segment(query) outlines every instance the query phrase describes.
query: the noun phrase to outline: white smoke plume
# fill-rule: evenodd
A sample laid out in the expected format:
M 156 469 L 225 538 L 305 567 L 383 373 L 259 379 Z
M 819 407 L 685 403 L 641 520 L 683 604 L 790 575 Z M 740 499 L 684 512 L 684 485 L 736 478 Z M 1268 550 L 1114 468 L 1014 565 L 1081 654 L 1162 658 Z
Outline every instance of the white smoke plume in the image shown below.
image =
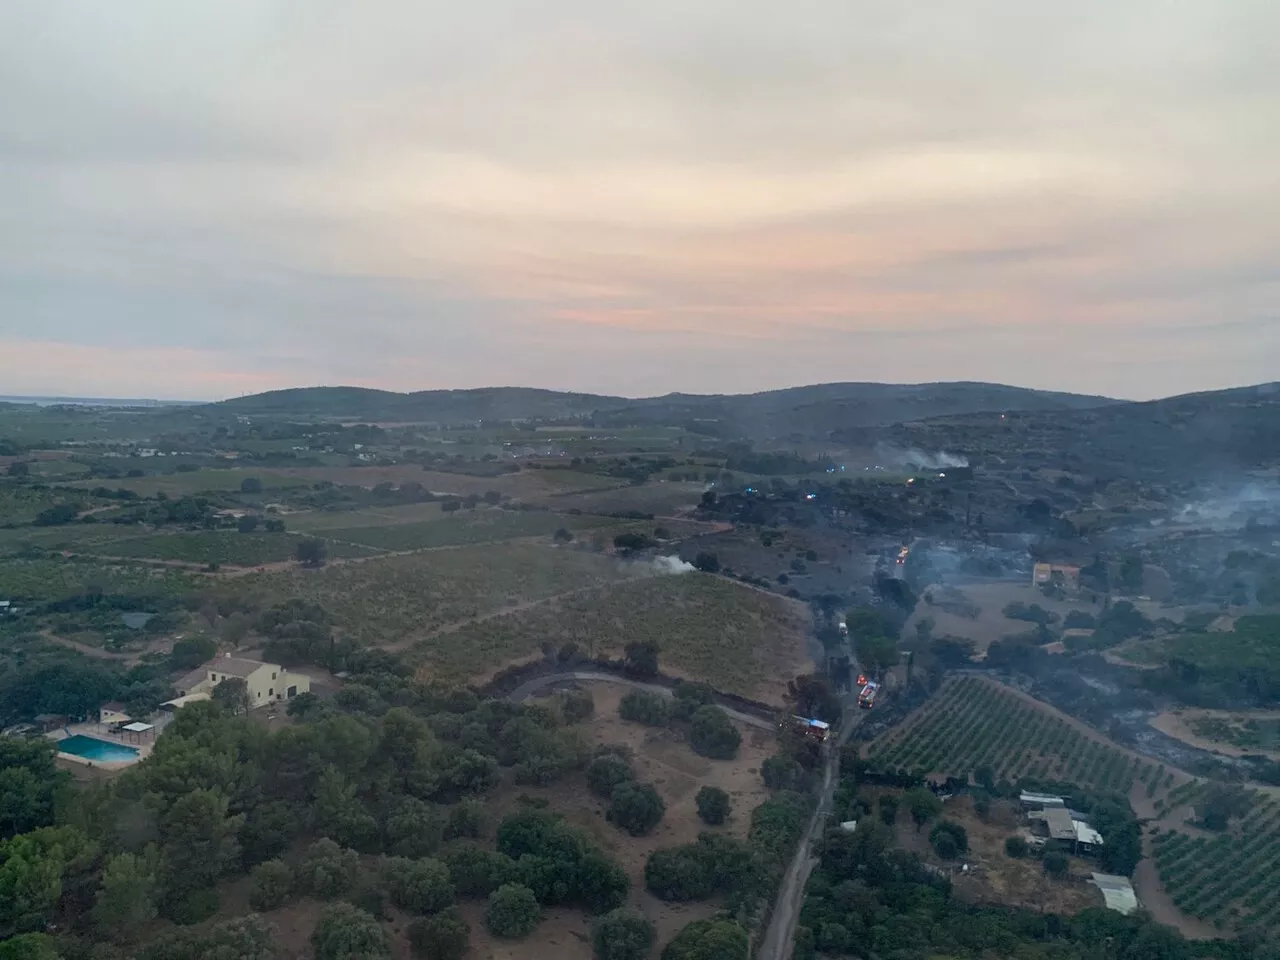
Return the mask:
M 693 564 L 683 561 L 677 556 L 660 556 L 652 559 L 652 565 L 656 573 L 663 575 L 677 575 L 692 572 L 696 569 Z
M 913 448 L 879 447 L 876 451 L 877 458 L 882 465 L 905 468 L 910 464 L 919 469 L 940 470 L 950 468 L 969 467 L 969 462 L 966 457 L 942 451 L 932 454 Z

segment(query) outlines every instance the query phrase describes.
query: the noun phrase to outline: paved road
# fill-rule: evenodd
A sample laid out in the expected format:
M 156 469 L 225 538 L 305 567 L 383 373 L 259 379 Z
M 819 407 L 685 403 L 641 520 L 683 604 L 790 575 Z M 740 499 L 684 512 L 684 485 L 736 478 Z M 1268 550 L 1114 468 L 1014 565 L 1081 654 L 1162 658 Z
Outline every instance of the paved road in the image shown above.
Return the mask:
M 673 696 L 672 689 L 660 685 L 644 683 L 604 672 L 583 670 L 560 672 L 534 678 L 518 686 L 506 699 L 515 702 L 521 702 L 540 690 L 557 683 L 572 680 L 587 682 L 611 682 L 669 697 Z M 772 731 L 777 727 L 774 721 L 725 707 L 721 707 L 729 716 L 747 725 Z
M 818 803 L 781 885 L 767 929 L 756 954 L 756 960 L 791 960 L 794 937 L 808 879 L 818 860 L 813 852 L 816 841 L 824 832 L 831 808 L 835 787 L 838 782 L 840 749 L 865 717 L 860 711 L 855 711 L 846 720 L 837 741 L 833 744 L 824 766 L 823 777 Z

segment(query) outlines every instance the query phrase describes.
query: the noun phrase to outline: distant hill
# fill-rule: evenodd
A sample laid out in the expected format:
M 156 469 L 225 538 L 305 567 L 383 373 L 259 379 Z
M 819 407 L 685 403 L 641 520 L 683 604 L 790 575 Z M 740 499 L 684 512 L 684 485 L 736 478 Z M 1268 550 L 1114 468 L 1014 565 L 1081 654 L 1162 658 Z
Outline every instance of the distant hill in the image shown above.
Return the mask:
M 759 438 L 821 439 L 833 431 L 855 427 L 874 427 L 953 414 L 1038 410 L 1078 410 L 1117 402 L 1106 398 L 1027 389 L 995 384 L 955 382 L 922 384 L 841 383 L 810 386 L 743 395 L 713 396 L 679 395 L 635 401 L 626 410 L 604 414 L 610 420 L 640 419 L 652 422 L 679 422 L 683 420 L 721 421 L 723 435 Z
M 364 388 L 339 386 L 285 389 L 228 400 L 215 405 L 219 409 L 244 415 L 317 417 L 366 420 L 458 423 L 482 420 L 555 419 L 586 416 L 605 405 L 628 403 L 624 398 L 560 392 L 540 389 L 502 387 L 465 390 L 439 390 L 404 393 Z
M 1077 469 L 1086 474 L 1157 477 L 1220 473 L 1225 476 L 1280 465 L 1280 382 L 1184 395 L 1151 401 L 1117 403 L 1080 409 L 1021 411 L 995 430 L 989 420 L 962 413 L 894 426 L 892 439 L 904 443 L 945 443 L 977 456 L 1003 457 L 1014 446 L 1022 457 L 1037 451 L 1045 463 Z M 866 429 L 851 427 L 832 431 L 827 439 L 837 443 L 865 443 L 877 438 Z
M 709 434 L 760 439 L 821 437 L 834 430 L 856 426 L 876 426 L 949 414 L 1003 411 L 1087 409 L 1115 402 L 1105 398 L 1036 390 L 992 384 L 959 382 L 909 385 L 869 383 L 823 384 L 741 395 L 705 395 L 679 394 L 639 399 L 510 387 L 401 393 L 354 387 L 322 387 L 281 390 L 229 400 L 215 406 L 242 415 L 350 418 L 364 420 L 454 423 L 481 420 L 589 418 L 600 426 L 611 427 L 665 423 L 696 424 Z

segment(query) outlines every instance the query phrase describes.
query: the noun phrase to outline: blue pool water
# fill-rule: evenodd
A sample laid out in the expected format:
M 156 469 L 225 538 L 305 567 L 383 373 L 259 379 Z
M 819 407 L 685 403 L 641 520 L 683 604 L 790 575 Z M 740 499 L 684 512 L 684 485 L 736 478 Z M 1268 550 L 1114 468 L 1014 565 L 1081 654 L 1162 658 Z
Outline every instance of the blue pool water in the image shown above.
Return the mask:
M 58 751 L 102 762 L 128 762 L 137 760 L 140 754 L 137 749 L 82 735 L 75 735 L 58 741 Z

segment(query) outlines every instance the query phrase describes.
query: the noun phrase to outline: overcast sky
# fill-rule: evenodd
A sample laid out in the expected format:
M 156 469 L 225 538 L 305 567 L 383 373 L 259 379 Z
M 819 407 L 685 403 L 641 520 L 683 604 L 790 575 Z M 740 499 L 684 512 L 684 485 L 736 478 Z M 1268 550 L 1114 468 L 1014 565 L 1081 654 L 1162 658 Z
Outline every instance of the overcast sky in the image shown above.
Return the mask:
M 515 384 L 636 395 L 673 391 L 740 392 L 832 380 L 986 380 L 1139 398 L 1280 379 L 1280 4 L 1274 0 L 958 0 L 942 3 L 865 0 L 647 0 L 643 3 L 392 0 L 3 0 L 0 12 L 0 393 L 218 398 L 284 386 L 344 383 L 402 389 Z

